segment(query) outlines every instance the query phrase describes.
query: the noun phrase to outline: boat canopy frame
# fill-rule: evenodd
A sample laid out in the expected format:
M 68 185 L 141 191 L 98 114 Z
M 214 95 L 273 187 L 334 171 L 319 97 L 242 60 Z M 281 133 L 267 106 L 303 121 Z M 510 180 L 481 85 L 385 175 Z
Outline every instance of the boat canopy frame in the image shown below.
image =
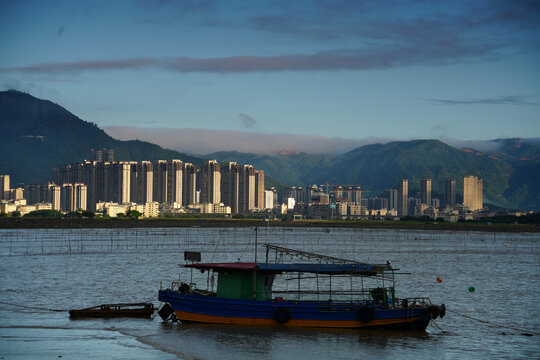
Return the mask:
M 285 283 L 285 289 L 270 289 L 272 295 L 281 295 L 286 299 L 293 297 L 300 301 L 302 297 L 316 295 L 315 301 L 328 301 L 320 299 L 327 295 L 332 302 L 332 296 L 349 297 L 351 301 L 360 298 L 364 301 L 368 299 L 383 303 L 395 303 L 395 285 L 394 270 L 399 270 L 393 268 L 388 261 L 386 264 L 369 264 L 347 259 L 334 257 L 268 244 L 263 244 L 266 248 L 266 263 L 251 262 L 211 263 L 201 263 L 191 262 L 182 266 L 186 268 L 197 269 L 203 272 L 208 271 L 207 294 L 214 294 L 214 287 L 213 274 L 210 278 L 210 273 L 226 274 L 231 272 L 248 273 L 253 273 L 253 284 L 256 283 L 257 274 L 266 276 L 271 275 L 286 274 Z M 332 282 L 339 282 L 341 277 L 350 279 L 350 289 L 344 290 L 338 290 L 332 289 Z M 311 280 L 316 286 L 316 290 L 301 290 L 301 280 Z M 310 261 L 310 263 L 283 263 L 285 257 L 297 258 Z M 381 285 L 366 288 L 364 282 L 364 278 L 372 279 Z M 320 279 L 328 279 L 328 290 L 319 289 Z M 358 289 L 353 289 L 353 278 L 360 278 L 361 283 Z M 255 290 L 253 294 L 253 300 L 261 295 Z M 288 286 L 291 281 L 296 281 L 298 286 Z M 275 263 L 270 263 L 272 251 Z M 193 281 L 189 287 L 193 289 Z

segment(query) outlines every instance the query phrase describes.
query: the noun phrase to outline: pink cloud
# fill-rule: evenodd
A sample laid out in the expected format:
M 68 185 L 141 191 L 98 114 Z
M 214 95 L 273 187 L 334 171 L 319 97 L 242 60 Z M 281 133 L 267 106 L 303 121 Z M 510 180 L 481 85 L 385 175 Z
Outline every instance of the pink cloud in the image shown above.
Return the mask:
M 331 138 L 319 136 L 309 136 L 293 134 L 269 134 L 224 130 L 216 130 L 185 128 L 152 128 L 154 129 L 120 126 L 108 126 L 103 129 L 111 136 L 120 140 L 129 140 L 138 139 L 158 144 L 162 147 L 193 154 L 207 154 L 220 151 L 234 151 L 264 154 L 274 154 L 284 150 L 311 153 L 338 154 L 346 152 L 363 145 L 372 143 L 385 142 L 389 140 L 377 138 L 357 139 Z

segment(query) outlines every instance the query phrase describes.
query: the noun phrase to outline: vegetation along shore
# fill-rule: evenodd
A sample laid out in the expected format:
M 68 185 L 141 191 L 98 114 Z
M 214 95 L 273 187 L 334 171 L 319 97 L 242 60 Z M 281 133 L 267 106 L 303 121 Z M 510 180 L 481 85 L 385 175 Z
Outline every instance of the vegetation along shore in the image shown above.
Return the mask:
M 459 222 L 455 223 L 418 221 L 350 221 L 328 220 L 298 220 L 276 219 L 272 220 L 260 219 L 230 219 L 208 218 L 189 218 L 175 219 L 171 218 L 143 219 L 126 218 L 120 219 L 103 219 L 97 218 L 93 219 L 81 218 L 0 218 L 0 228 L 6 229 L 43 228 L 145 228 L 168 227 L 289 227 L 355 228 L 422 230 L 463 231 L 502 232 L 540 232 L 539 213 L 531 215 L 528 223 L 514 221 L 510 222 Z

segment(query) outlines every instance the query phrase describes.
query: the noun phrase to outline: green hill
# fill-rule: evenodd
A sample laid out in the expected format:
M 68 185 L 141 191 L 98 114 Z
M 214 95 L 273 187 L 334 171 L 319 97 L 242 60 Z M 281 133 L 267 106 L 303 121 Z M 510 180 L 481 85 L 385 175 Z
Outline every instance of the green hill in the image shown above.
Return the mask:
M 457 149 L 437 140 L 416 140 L 367 145 L 337 156 L 300 154 L 296 155 L 261 155 L 233 152 L 221 152 L 207 155 L 220 161 L 236 161 L 240 163 L 249 163 L 263 170 L 270 176 L 288 185 L 333 184 L 359 184 L 372 195 L 377 195 L 387 188 L 395 188 L 400 178 L 408 178 L 410 194 L 420 190 L 420 179 L 427 177 L 432 179 L 432 190 L 434 197 L 439 196 L 443 201 L 445 179 L 452 177 L 456 178 L 458 196 L 462 194 L 464 175 L 475 175 L 483 178 L 485 203 L 507 208 L 534 210 L 540 210 L 540 186 L 537 181 L 540 177 L 540 149 L 538 140 L 503 139 L 494 140 L 500 149 L 496 152 L 485 153 L 471 149 Z
M 137 140 L 129 141 L 120 141 L 112 138 L 94 124 L 80 119 L 62 107 L 49 101 L 38 99 L 28 94 L 12 90 L 0 92 L 0 123 L 1 127 L 0 140 L 4 153 L 0 158 L 0 174 L 11 174 L 11 183 L 42 183 L 50 180 L 52 168 L 64 164 L 82 161 L 91 157 L 91 149 L 115 149 L 115 160 L 135 161 L 144 160 L 169 159 L 176 158 L 199 165 L 203 160 L 175 151 L 164 149 L 157 145 Z
M 301 153 L 297 154 L 287 155 L 282 154 L 276 155 L 270 155 L 246 153 L 242 153 L 233 151 L 227 152 L 218 152 L 206 155 L 204 157 L 214 159 L 221 161 L 230 161 L 237 162 L 241 164 L 252 164 L 255 168 L 264 170 L 266 175 L 267 174 L 286 185 L 311 184 L 312 179 L 316 178 L 321 168 L 327 168 L 331 163 L 332 156 L 328 155 L 318 155 Z
M 333 165 L 323 177 L 318 178 L 319 182 L 325 179 L 333 183 L 359 184 L 376 194 L 387 188 L 395 188 L 400 178 L 407 178 L 409 182 L 409 188 L 411 192 L 420 189 L 420 179 L 425 178 L 432 178 L 432 193 L 444 195 L 444 186 L 446 178 L 455 177 L 459 194 L 463 185 L 463 175 L 474 175 L 484 179 L 484 196 L 492 202 L 507 205 L 503 193 L 509 186 L 509 181 L 513 170 L 511 165 L 504 161 L 495 159 L 481 153 L 456 149 L 438 140 L 417 140 L 404 142 L 391 142 L 384 145 L 379 144 L 363 146 L 336 158 Z

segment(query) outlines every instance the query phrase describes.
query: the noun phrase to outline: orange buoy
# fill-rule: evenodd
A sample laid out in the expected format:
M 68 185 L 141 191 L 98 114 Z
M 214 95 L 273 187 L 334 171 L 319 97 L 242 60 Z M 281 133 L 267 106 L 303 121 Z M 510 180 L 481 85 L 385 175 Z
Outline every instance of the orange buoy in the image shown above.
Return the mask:
M 441 281 L 443 280 L 439 277 L 437 277 L 436 281 L 439 283 L 443 282 Z

